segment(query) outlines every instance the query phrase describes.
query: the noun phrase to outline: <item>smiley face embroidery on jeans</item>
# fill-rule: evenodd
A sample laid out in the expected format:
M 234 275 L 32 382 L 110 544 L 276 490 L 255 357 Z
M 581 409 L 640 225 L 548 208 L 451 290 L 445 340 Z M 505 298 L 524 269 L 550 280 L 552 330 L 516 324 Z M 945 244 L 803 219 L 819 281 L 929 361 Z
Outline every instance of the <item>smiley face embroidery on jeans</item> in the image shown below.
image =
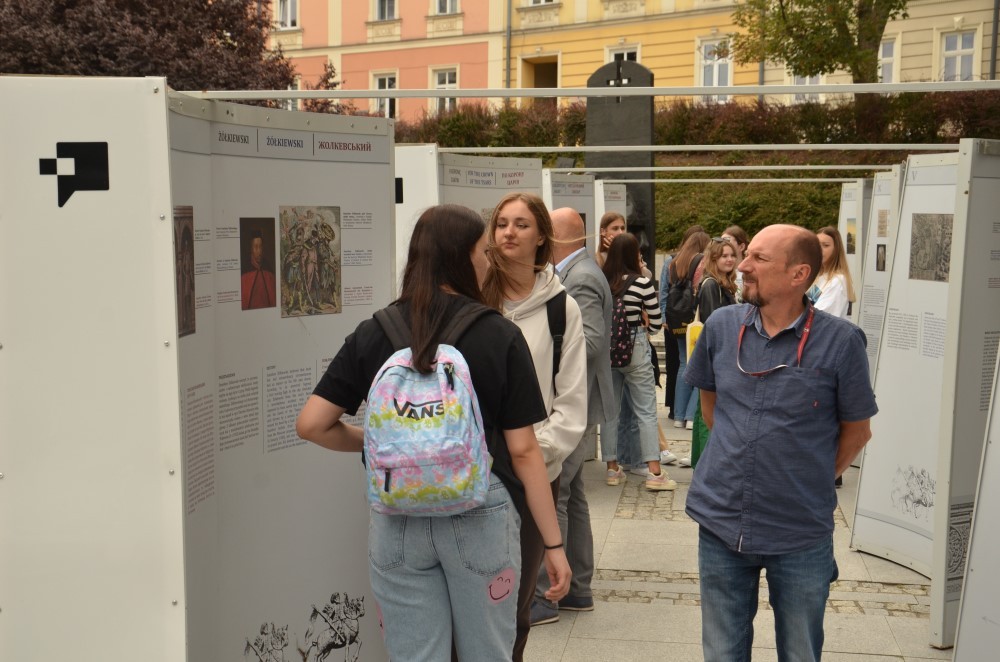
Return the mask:
M 490 600 L 495 604 L 503 602 L 513 593 L 517 578 L 514 569 L 508 567 L 502 571 L 489 582 L 487 589 Z

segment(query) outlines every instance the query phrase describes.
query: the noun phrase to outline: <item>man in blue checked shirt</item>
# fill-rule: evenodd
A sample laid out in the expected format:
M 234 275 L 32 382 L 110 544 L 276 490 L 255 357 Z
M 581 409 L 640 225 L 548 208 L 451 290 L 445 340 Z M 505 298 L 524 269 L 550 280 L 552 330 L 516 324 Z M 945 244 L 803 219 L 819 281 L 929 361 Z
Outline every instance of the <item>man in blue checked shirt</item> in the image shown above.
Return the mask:
M 697 465 L 685 510 L 698 523 L 704 655 L 706 662 L 750 661 L 761 568 L 765 569 L 775 621 L 778 659 L 801 662 L 820 659 L 824 636 L 823 617 L 830 584 L 839 576 L 833 552 L 833 512 L 837 504 L 834 481 L 871 437 L 870 418 L 878 412 L 870 384 L 864 332 L 850 323 L 814 309 L 805 296 L 821 266 L 821 250 L 816 234 L 794 225 L 771 225 L 755 236 L 739 269 L 744 275 L 743 304 L 721 308 L 710 317 L 690 359 L 685 380 L 701 390 L 703 416 L 711 431 L 711 440 Z

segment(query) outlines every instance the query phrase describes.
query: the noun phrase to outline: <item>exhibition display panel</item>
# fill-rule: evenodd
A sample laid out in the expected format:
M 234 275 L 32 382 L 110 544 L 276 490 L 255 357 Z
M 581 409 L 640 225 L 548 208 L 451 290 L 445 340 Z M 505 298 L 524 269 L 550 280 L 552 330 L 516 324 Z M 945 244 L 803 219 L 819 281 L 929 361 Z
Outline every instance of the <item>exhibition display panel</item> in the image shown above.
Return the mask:
M 859 296 L 857 323 L 866 334 L 870 376 L 873 384 L 876 376 L 878 351 L 885 317 L 887 298 L 899 224 L 899 205 L 903 179 L 903 166 L 894 166 L 890 172 L 877 173 L 874 178 L 867 230 L 868 239 L 865 244 L 863 276 L 855 279 L 855 288 Z
M 325 655 L 386 659 L 367 573 L 368 511 L 359 456 L 325 451 L 296 437 L 295 416 L 348 333 L 391 298 L 393 253 L 393 126 L 385 119 L 314 115 L 200 100 L 169 93 L 163 79 L 0 78 L 0 95 L 20 100 L 0 110 L 10 141 L 0 158 L 0 454 L 3 458 L 3 617 L 0 621 L 0 658 L 136 660 L 313 659 Z M 53 637 L 53 613 L 69 614 Z
M 1000 151 L 994 141 L 963 140 L 958 153 L 938 156 L 913 156 L 908 160 L 875 382 L 880 412 L 872 421 L 873 438 L 865 450 L 852 537 L 853 547 L 907 565 L 931 578 L 931 644 L 943 648 L 953 643 L 976 485 L 1000 335 L 1000 273 L 997 268 L 1000 251 L 1000 228 L 994 213 L 1000 201 Z

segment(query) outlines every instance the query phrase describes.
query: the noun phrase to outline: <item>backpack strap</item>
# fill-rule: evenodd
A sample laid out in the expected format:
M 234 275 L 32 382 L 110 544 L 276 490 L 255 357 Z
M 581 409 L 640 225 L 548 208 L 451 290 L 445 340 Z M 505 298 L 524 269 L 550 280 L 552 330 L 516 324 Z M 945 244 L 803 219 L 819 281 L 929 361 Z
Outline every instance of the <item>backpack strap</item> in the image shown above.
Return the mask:
M 412 340 L 409 326 L 404 318 L 397 305 L 391 305 L 375 312 L 374 317 L 382 328 L 393 347 L 395 351 L 411 346 Z M 451 318 L 442 331 L 439 343 L 454 345 L 472 324 L 481 317 L 487 314 L 498 312 L 493 309 L 481 304 L 469 301 Z
M 549 328 L 553 341 L 554 350 L 553 355 L 553 380 L 558 373 L 560 365 L 562 348 L 566 324 L 566 301 L 567 293 L 565 289 L 546 302 L 547 315 Z
M 694 277 L 701 262 L 704 257 L 704 253 L 700 253 L 695 255 L 689 267 L 689 272 L 687 278 L 693 285 L 694 281 Z
M 395 351 L 411 346 L 411 336 L 409 327 L 406 321 L 403 317 L 397 305 L 391 305 L 375 312 L 373 316 L 382 328 L 393 347 Z
M 451 319 L 443 329 L 439 342 L 444 344 L 448 344 L 454 346 L 462 336 L 475 321 L 487 314 L 494 313 L 500 314 L 494 309 L 472 301 L 468 301 Z

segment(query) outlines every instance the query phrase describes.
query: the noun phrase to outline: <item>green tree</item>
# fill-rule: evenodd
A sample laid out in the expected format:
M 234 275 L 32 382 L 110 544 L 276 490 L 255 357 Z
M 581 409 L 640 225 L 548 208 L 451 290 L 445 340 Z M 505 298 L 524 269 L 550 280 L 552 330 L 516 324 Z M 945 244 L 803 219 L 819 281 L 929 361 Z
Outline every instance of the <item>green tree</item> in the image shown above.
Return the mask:
M 0 73 L 114 76 L 165 76 L 173 89 L 287 89 L 295 79 L 294 66 L 279 50 L 272 51 L 268 44 L 271 27 L 271 0 L 55 0 L 0 0 Z
M 734 22 L 744 31 L 733 36 L 732 45 L 735 60 L 742 64 L 760 61 L 782 62 L 795 74 L 805 77 L 845 70 L 850 73 L 854 83 L 874 83 L 879 81 L 878 60 L 880 46 L 887 22 L 892 19 L 906 16 L 907 0 L 739 0 L 734 15 Z M 856 107 L 859 134 L 874 139 L 880 138 L 885 125 L 882 99 L 872 95 L 859 95 Z

